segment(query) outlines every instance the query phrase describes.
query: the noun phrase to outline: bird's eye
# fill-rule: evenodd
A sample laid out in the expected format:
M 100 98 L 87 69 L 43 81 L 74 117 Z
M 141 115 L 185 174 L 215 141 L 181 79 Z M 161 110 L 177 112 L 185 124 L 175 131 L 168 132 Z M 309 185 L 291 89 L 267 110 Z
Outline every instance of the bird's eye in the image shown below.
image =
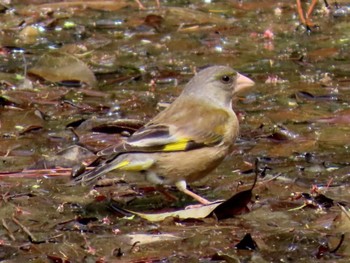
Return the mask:
M 221 77 L 221 82 L 225 84 L 232 83 L 233 79 L 231 76 L 225 75 Z

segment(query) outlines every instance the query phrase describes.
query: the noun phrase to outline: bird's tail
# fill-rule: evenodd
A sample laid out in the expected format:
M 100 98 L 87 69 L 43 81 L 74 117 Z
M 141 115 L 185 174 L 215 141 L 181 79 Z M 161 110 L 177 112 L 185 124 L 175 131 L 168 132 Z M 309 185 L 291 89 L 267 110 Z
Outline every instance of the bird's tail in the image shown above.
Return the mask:
M 91 170 L 84 173 L 74 178 L 73 177 L 72 185 L 78 185 L 76 184 L 87 185 L 91 185 L 97 181 L 99 179 L 105 174 L 113 170 L 122 168 L 130 163 L 127 161 L 122 161 L 117 163 L 114 161 L 110 161 L 112 162 L 104 162 L 99 165 Z
M 107 160 L 99 165 L 93 169 L 82 174 L 74 178 L 71 185 L 83 184 L 81 185 L 90 185 L 95 182 L 105 174 L 113 170 L 118 170 L 116 169 L 133 172 L 137 172 L 144 171 L 150 168 L 155 162 L 154 158 L 146 157 L 141 154 L 135 154 L 131 156 L 129 155 L 120 155 L 116 157 Z

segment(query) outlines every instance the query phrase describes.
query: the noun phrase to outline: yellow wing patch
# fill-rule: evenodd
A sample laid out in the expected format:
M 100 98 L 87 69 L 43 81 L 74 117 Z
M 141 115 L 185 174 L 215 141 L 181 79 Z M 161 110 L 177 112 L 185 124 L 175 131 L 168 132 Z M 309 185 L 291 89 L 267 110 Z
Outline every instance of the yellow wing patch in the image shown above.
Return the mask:
M 117 164 L 113 169 L 121 169 L 130 163 L 131 162 L 127 160 L 123 160 L 125 161 L 122 161 L 118 163 Z
M 133 161 L 125 160 L 120 162 L 114 169 L 117 169 L 127 171 L 136 172 L 146 170 L 154 164 L 154 160 L 152 159 L 144 159 L 146 160 L 138 161 Z
M 181 139 L 176 142 L 165 145 L 162 151 L 181 151 L 186 150 L 186 148 L 188 144 L 189 140 L 187 139 Z

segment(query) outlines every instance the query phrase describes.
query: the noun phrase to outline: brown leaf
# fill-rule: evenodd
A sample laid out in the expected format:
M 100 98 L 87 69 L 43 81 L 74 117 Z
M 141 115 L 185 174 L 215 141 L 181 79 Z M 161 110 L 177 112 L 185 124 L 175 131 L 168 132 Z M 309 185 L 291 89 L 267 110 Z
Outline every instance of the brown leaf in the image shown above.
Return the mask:
M 29 73 L 37 75 L 47 80 L 54 82 L 59 82 L 67 80 L 74 80 L 83 82 L 87 84 L 92 87 L 96 85 L 96 78 L 94 74 L 88 67 L 86 64 L 77 58 L 69 54 L 57 52 L 50 52 L 41 56 L 36 65 L 29 70 Z
M 85 161 L 89 160 L 88 163 L 91 163 L 91 160 L 93 160 L 97 158 L 93 153 L 88 150 L 84 148 L 79 146 L 73 145 L 57 153 L 56 155 L 48 157 L 45 157 L 37 162 L 32 166 L 28 169 L 45 169 L 59 167 L 65 167 L 69 168 L 80 164 Z

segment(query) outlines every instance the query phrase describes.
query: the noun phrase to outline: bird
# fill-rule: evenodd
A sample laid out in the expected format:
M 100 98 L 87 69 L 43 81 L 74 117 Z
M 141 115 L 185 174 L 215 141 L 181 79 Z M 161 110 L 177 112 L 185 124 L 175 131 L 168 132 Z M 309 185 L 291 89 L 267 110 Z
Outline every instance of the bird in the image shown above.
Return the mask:
M 232 100 L 236 93 L 246 88 L 254 85 L 254 81 L 227 66 L 216 65 L 208 67 L 198 72 L 185 86 L 181 93 L 170 105 L 124 141 L 116 145 L 107 147 L 96 154 L 105 159 L 98 166 L 73 178 L 73 184 L 91 185 L 110 171 L 115 170 L 140 173 L 149 182 L 156 185 L 174 185 L 181 191 L 204 205 L 211 202 L 186 188 L 187 184 L 199 180 L 216 168 L 231 151 L 239 132 L 239 121 L 232 107 Z

